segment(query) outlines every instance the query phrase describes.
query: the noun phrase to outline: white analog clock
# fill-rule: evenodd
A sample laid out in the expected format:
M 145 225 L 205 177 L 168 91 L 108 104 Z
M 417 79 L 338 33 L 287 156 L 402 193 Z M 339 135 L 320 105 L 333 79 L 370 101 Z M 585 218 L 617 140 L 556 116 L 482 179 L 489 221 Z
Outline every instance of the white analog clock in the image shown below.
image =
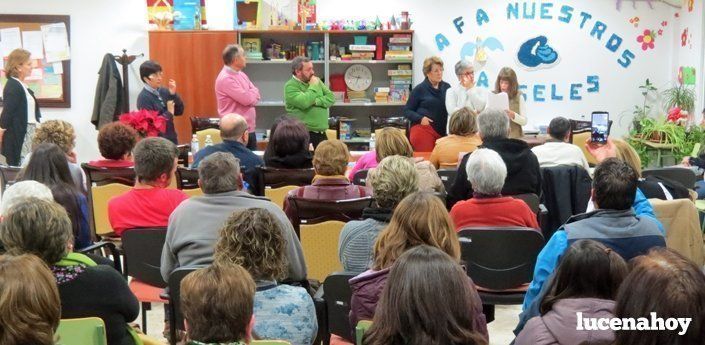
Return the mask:
M 366 66 L 359 64 L 354 64 L 347 69 L 344 76 L 345 82 L 347 86 L 350 90 L 357 91 L 363 91 L 367 89 L 371 86 L 372 80 L 372 71 Z

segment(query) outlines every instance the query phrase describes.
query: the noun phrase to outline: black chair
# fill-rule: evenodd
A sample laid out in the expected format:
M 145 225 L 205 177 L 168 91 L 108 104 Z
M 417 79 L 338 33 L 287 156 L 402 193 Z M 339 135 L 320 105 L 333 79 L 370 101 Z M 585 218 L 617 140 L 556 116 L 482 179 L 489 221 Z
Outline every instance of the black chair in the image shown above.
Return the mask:
M 180 145 L 177 145 L 178 153 L 177 160 L 177 164 L 184 167 L 188 167 L 189 165 L 189 159 L 188 159 L 191 148 L 189 144 L 184 144 Z
M 185 276 L 201 267 L 180 267 L 171 272 L 168 281 L 168 288 L 169 290 L 168 295 L 162 295 L 168 299 L 168 306 L 170 313 L 169 343 L 172 345 L 177 345 L 177 331 L 185 331 L 183 316 L 180 309 L 180 286 L 181 282 Z
M 185 189 L 195 189 L 199 188 L 198 181 L 199 177 L 198 170 L 191 168 L 177 167 L 176 176 L 176 180 L 177 188 L 182 190 Z
M 123 269 L 122 265 L 121 254 L 115 243 L 107 241 L 101 241 L 93 244 L 87 247 L 75 251 L 82 254 L 87 254 L 98 255 L 106 258 L 112 261 L 113 267 L 124 276 L 126 276 Z
M 358 170 L 354 175 L 352 179 L 352 183 L 356 185 L 362 186 L 366 186 L 366 182 L 369 170 L 365 169 L 361 170 Z
M 404 130 L 407 137 L 409 139 L 410 129 L 411 126 L 409 120 L 405 117 L 390 117 L 369 115 L 370 123 L 371 133 L 375 133 L 376 130 L 381 128 L 392 127 Z
M 142 323 L 143 331 L 146 332 L 147 328 L 147 321 L 146 312 L 151 309 L 151 302 L 159 302 L 158 298 L 153 298 L 148 296 L 158 296 L 162 289 L 167 286 L 162 277 L 160 272 L 161 254 L 165 242 L 167 229 L 163 227 L 159 228 L 151 228 L 129 229 L 124 232 L 121 237 L 125 263 L 125 274 L 133 278 L 129 284 L 130 288 L 141 303 L 142 313 Z
M 259 176 L 258 180 L 260 185 L 258 190 L 263 194 L 266 187 L 277 188 L 290 185 L 301 186 L 310 185 L 315 174 L 315 170 L 313 168 L 305 169 L 279 169 L 261 166 L 255 167 L 258 171 Z
M 522 200 L 528 205 L 531 210 L 537 217 L 537 221 L 540 227 L 546 220 L 548 215 L 548 211 L 545 206 L 541 204 L 538 195 L 531 193 L 527 193 L 523 194 L 511 195 L 513 198 Z
M 338 220 L 344 222 L 361 219 L 364 208 L 371 207 L 374 200 L 372 196 L 360 198 L 343 200 L 328 200 L 308 199 L 295 197 L 290 199 L 295 214 L 294 219 L 290 219 L 298 236 L 300 224 L 314 224 L 330 220 Z
M 198 131 L 210 128 L 219 129 L 219 125 L 220 119 L 219 117 L 201 117 L 193 116 L 190 117 L 191 129 L 192 134 L 196 134 Z
M 0 192 L 4 193 L 7 187 L 8 187 L 15 183 L 17 176 L 22 168 L 20 167 L 4 165 L 0 165 L 0 176 L 2 180 L 0 187 Z
M 446 191 L 450 190 L 455 180 L 457 174 L 457 170 L 455 169 L 438 169 L 437 172 L 443 184 Z
M 118 183 L 130 186 L 134 185 L 136 177 L 135 176 L 134 168 L 109 168 L 92 166 L 86 163 L 82 163 L 81 166 L 86 176 L 87 187 L 86 190 L 90 191 L 93 185 L 99 186 L 111 183 Z
M 695 173 L 691 170 L 686 168 L 672 167 L 663 168 L 647 169 L 642 171 L 642 176 L 646 178 L 647 177 L 651 176 L 679 183 L 683 186 L 689 189 L 694 189 L 696 181 L 696 177 Z
M 467 275 L 474 281 L 485 308 L 492 314 L 488 318 L 489 323 L 494 317 L 494 305 L 510 305 L 523 303 L 524 296 L 533 277 L 533 273 L 537 257 L 544 244 L 544 239 L 541 233 L 533 229 L 521 227 L 484 227 L 482 228 L 463 228 L 458 232 L 461 249 L 461 260 L 466 266 Z
M 330 334 L 335 334 L 344 338 L 349 341 L 354 342 L 349 318 L 350 308 L 350 301 L 352 296 L 352 292 L 348 281 L 356 276 L 356 274 L 344 272 L 334 272 L 326 278 L 314 297 L 314 301 L 317 307 L 322 309 L 324 315 L 323 320 L 319 319 L 319 335 L 323 340 L 325 344 L 330 344 Z

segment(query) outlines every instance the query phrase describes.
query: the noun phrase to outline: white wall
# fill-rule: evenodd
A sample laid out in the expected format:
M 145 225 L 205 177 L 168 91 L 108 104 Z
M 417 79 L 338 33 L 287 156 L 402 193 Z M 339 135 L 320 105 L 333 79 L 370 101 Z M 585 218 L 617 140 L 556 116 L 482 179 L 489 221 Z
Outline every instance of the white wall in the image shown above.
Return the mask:
M 679 11 L 680 15 L 675 21 L 673 36 L 672 55 L 673 58 L 671 74 L 673 79 L 677 79 L 678 71 L 679 67 L 684 66 L 695 67 L 696 71 L 696 88 L 697 98 L 695 110 L 697 119 L 701 119 L 701 112 L 704 102 L 704 87 L 705 57 L 705 37 L 703 34 L 705 30 L 705 18 L 703 18 L 705 7 L 702 1 L 694 1 L 693 11 L 689 11 L 687 4 Z M 688 28 L 689 35 L 688 42 L 684 48 L 681 44 L 681 38 L 682 32 Z

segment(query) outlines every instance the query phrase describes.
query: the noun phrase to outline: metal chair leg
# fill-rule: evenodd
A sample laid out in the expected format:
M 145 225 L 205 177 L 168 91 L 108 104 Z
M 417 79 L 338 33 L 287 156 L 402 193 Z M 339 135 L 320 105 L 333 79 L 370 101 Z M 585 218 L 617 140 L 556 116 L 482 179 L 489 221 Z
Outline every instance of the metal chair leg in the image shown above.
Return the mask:
M 142 313 L 142 332 L 147 335 L 147 311 L 152 309 L 151 308 L 151 303 L 147 302 L 143 302 L 141 303 Z

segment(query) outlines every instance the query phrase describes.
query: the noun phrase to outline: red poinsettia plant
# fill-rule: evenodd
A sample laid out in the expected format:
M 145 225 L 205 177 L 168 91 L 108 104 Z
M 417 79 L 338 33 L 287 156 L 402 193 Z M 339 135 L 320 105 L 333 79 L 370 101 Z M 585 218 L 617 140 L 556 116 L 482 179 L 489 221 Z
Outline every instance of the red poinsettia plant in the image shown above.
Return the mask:
M 166 131 L 166 119 L 158 115 L 158 112 L 144 109 L 142 110 L 134 111 L 120 115 L 119 117 L 119 121 L 135 129 L 141 137 L 154 137 Z
M 687 120 L 688 115 L 687 112 L 681 111 L 683 110 L 679 107 L 672 107 L 668 112 L 667 121 L 675 123 L 681 122 L 685 120 Z

